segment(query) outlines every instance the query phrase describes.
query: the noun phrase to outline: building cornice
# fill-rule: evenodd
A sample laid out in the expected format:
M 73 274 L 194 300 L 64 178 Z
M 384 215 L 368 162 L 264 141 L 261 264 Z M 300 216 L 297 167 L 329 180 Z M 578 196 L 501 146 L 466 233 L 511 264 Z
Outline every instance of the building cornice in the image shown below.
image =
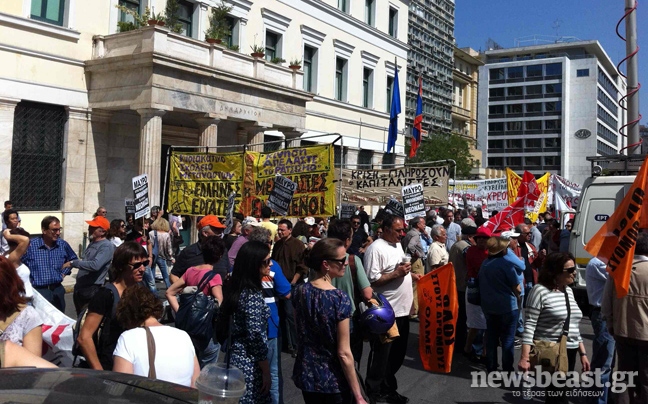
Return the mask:
M 353 52 L 355 48 L 354 46 L 340 40 L 336 39 L 335 38 L 333 42 L 336 55 L 337 55 L 350 59 Z
M 366 51 L 361 51 L 361 54 L 363 65 L 372 69 L 375 69 L 380 59 L 380 57 L 372 54 Z
M 54 36 L 77 42 L 80 38 L 80 32 L 67 28 L 27 18 L 25 18 L 0 12 L 0 25 L 10 25 L 15 26 L 49 36 Z
M 266 8 L 261 8 L 261 12 L 264 22 L 267 26 L 281 34 L 285 33 L 289 26 L 291 21 L 292 20 L 288 18 L 273 11 Z
M 321 47 L 322 44 L 327 34 L 321 32 L 302 24 L 300 28 L 304 42 L 315 47 Z
M 247 19 L 247 16 L 251 8 L 253 3 L 247 0 L 224 0 L 232 5 L 232 10 L 230 13 L 234 16 L 240 18 Z

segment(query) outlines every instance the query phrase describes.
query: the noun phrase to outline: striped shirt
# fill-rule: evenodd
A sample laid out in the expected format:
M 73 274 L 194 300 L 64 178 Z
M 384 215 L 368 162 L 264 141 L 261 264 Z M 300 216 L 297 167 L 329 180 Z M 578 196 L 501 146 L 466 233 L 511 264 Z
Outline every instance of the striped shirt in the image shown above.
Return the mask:
M 536 284 L 528 295 L 524 312 L 525 312 L 524 331 L 522 341 L 523 344 L 533 345 L 533 340 L 541 340 L 553 342 L 558 342 L 559 338 L 562 334 L 564 323 L 567 317 L 567 308 L 563 291 L 553 291 L 540 284 Z M 567 348 L 570 349 L 578 348 L 579 344 L 582 340 L 579 329 L 579 324 L 582 318 L 582 313 L 575 300 L 573 292 L 570 287 L 566 287 L 570 306 L 570 318 L 569 331 L 567 341 Z
M 291 288 L 290 284 L 285 277 L 279 264 L 272 260 L 271 271 L 269 275 L 262 278 L 262 291 L 265 303 L 268 305 L 271 311 L 271 315 L 268 319 L 268 339 L 277 338 L 278 334 L 279 316 L 276 301 L 276 296 L 285 297 L 291 292 Z

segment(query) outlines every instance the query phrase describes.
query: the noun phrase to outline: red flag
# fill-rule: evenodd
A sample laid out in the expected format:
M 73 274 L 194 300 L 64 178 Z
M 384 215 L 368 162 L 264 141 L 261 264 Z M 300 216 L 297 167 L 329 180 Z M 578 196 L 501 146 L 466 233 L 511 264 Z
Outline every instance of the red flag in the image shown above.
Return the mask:
M 533 212 L 535 208 L 536 203 L 541 193 L 538 185 L 534 175 L 527 171 L 525 171 L 517 193 L 518 197 L 523 198 L 524 200 L 524 207 L 527 212 Z
M 482 226 L 489 228 L 492 233 L 509 230 L 520 224 L 524 223 L 525 215 L 525 207 L 526 195 L 525 195 L 490 219 Z

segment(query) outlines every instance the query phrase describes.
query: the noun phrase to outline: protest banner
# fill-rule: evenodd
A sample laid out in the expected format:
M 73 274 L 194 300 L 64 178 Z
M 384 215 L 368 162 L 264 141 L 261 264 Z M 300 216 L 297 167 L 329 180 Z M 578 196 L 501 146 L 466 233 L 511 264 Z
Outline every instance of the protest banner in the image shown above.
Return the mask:
M 453 191 L 449 198 L 450 202 L 455 203 L 459 209 L 465 209 L 463 198 L 465 195 L 468 205 L 475 207 L 483 207 L 481 203 L 485 202 L 487 212 L 500 211 L 509 205 L 507 187 L 507 178 L 500 178 L 498 179 L 464 181 L 456 181 L 450 180 L 450 186 L 454 184 Z
M 126 218 L 127 220 L 129 215 L 134 215 L 135 213 L 135 204 L 134 199 L 130 198 L 125 198 L 125 210 Z
M 354 215 L 357 210 L 357 206 L 353 204 L 342 203 L 340 215 L 341 219 L 349 219 Z
M 394 215 L 399 217 L 404 218 L 404 211 L 403 204 L 399 201 L 393 198 L 392 198 L 386 204 L 384 209 L 386 213 Z
M 455 273 L 451 262 L 423 276 L 417 283 L 417 291 L 419 310 L 419 352 L 425 370 L 446 373 L 450 374 L 454 347 L 458 308 Z
M 244 215 L 259 217 L 261 208 L 266 205 L 270 193 L 274 186 L 275 178 L 278 174 L 296 183 L 297 187 L 286 213 L 285 217 L 330 216 L 335 214 L 335 181 L 333 149 L 331 144 L 292 148 L 267 153 L 253 152 L 245 152 L 244 192 L 241 211 Z
M 420 184 L 412 184 L 402 188 L 402 200 L 405 220 L 410 220 L 416 217 L 425 216 L 425 206 L 423 192 L 423 186 Z
M 229 196 L 227 200 L 226 211 L 226 218 L 224 223 L 225 227 L 224 234 L 229 234 L 231 231 L 233 224 L 234 224 L 233 219 L 235 203 L 236 196 L 236 192 L 232 192 Z
M 266 204 L 271 209 L 280 215 L 285 216 L 292 201 L 294 194 L 297 189 L 297 183 L 294 182 L 281 175 L 276 174 L 272 189 L 269 194 Z
M 552 186 L 554 197 L 553 202 L 557 209 L 558 210 L 565 210 L 564 207 L 570 208 L 576 210 L 579 204 L 581 192 L 581 188 L 580 184 L 572 182 L 558 175 L 554 174 L 552 177 Z M 558 209 L 558 206 L 562 206 L 564 209 Z
M 584 247 L 587 252 L 603 261 L 607 266 L 607 271 L 614 281 L 617 297 L 622 297 L 628 294 L 637 238 L 640 231 L 648 227 L 648 198 L 645 198 L 648 176 L 648 158 L 645 158 L 641 167 L 632 185 L 612 215 Z
M 427 167 L 417 166 L 407 166 L 402 168 L 384 169 L 343 169 L 342 198 L 343 202 L 356 202 L 366 204 L 384 204 L 391 198 L 398 198 L 401 194 L 402 187 L 416 183 L 423 185 L 425 201 L 427 205 L 445 205 L 448 201 L 448 192 L 449 170 L 448 166 Z
M 207 215 L 226 216 L 228 198 L 232 193 L 236 193 L 234 211 L 240 203 L 243 191 L 244 153 L 212 153 L 172 152 L 170 159 L 170 176 L 168 198 L 168 211 L 177 215 Z
M 535 205 L 534 211 L 527 211 L 526 216 L 528 218 L 534 223 L 537 219 L 539 213 L 546 211 L 548 198 L 549 185 L 551 174 L 547 173 L 543 176 L 536 180 L 540 193 Z M 518 197 L 518 191 L 523 181 L 521 177 L 509 168 L 507 168 L 507 180 L 508 204 L 511 205 L 517 201 Z
M 148 178 L 147 173 L 139 176 L 132 178 L 132 185 L 134 193 L 135 213 L 134 219 L 145 217 L 149 214 L 149 195 Z

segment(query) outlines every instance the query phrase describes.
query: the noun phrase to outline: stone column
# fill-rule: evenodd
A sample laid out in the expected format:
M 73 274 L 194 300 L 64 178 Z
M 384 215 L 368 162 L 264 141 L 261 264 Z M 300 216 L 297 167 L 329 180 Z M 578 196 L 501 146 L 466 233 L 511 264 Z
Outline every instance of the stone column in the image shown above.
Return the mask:
M 12 149 L 14 122 L 14 111 L 20 99 L 4 98 L 0 98 L 0 145 L 3 145 L 0 148 L 0 201 L 10 200 L 10 179 L 11 169 Z
M 211 152 L 217 152 L 216 146 L 218 145 L 218 124 L 221 120 L 217 118 L 205 117 L 195 119 L 199 126 L 200 133 L 199 138 L 199 146 L 214 148 L 209 150 Z
M 296 130 L 292 130 L 290 131 L 283 131 L 283 133 L 286 139 L 287 143 L 287 147 L 300 147 L 301 143 L 301 139 L 300 138 L 303 134 L 305 132 Z
M 254 125 L 252 126 L 247 126 L 246 129 L 248 133 L 247 144 L 254 145 L 249 147 L 248 150 L 252 151 L 263 152 L 264 148 L 263 141 L 264 143 L 264 132 L 270 128 L 269 126 Z
M 160 205 L 161 201 L 160 189 L 161 169 L 162 123 L 162 117 L 166 111 L 158 109 L 147 109 L 137 109 L 141 117 L 140 124 L 140 140 L 139 163 L 139 174 L 148 174 L 149 188 L 149 202 L 150 206 Z
M 236 131 L 236 144 L 237 146 L 244 145 L 248 143 L 248 131 L 244 128 L 238 128 Z M 244 148 L 241 146 L 239 151 L 243 151 Z

